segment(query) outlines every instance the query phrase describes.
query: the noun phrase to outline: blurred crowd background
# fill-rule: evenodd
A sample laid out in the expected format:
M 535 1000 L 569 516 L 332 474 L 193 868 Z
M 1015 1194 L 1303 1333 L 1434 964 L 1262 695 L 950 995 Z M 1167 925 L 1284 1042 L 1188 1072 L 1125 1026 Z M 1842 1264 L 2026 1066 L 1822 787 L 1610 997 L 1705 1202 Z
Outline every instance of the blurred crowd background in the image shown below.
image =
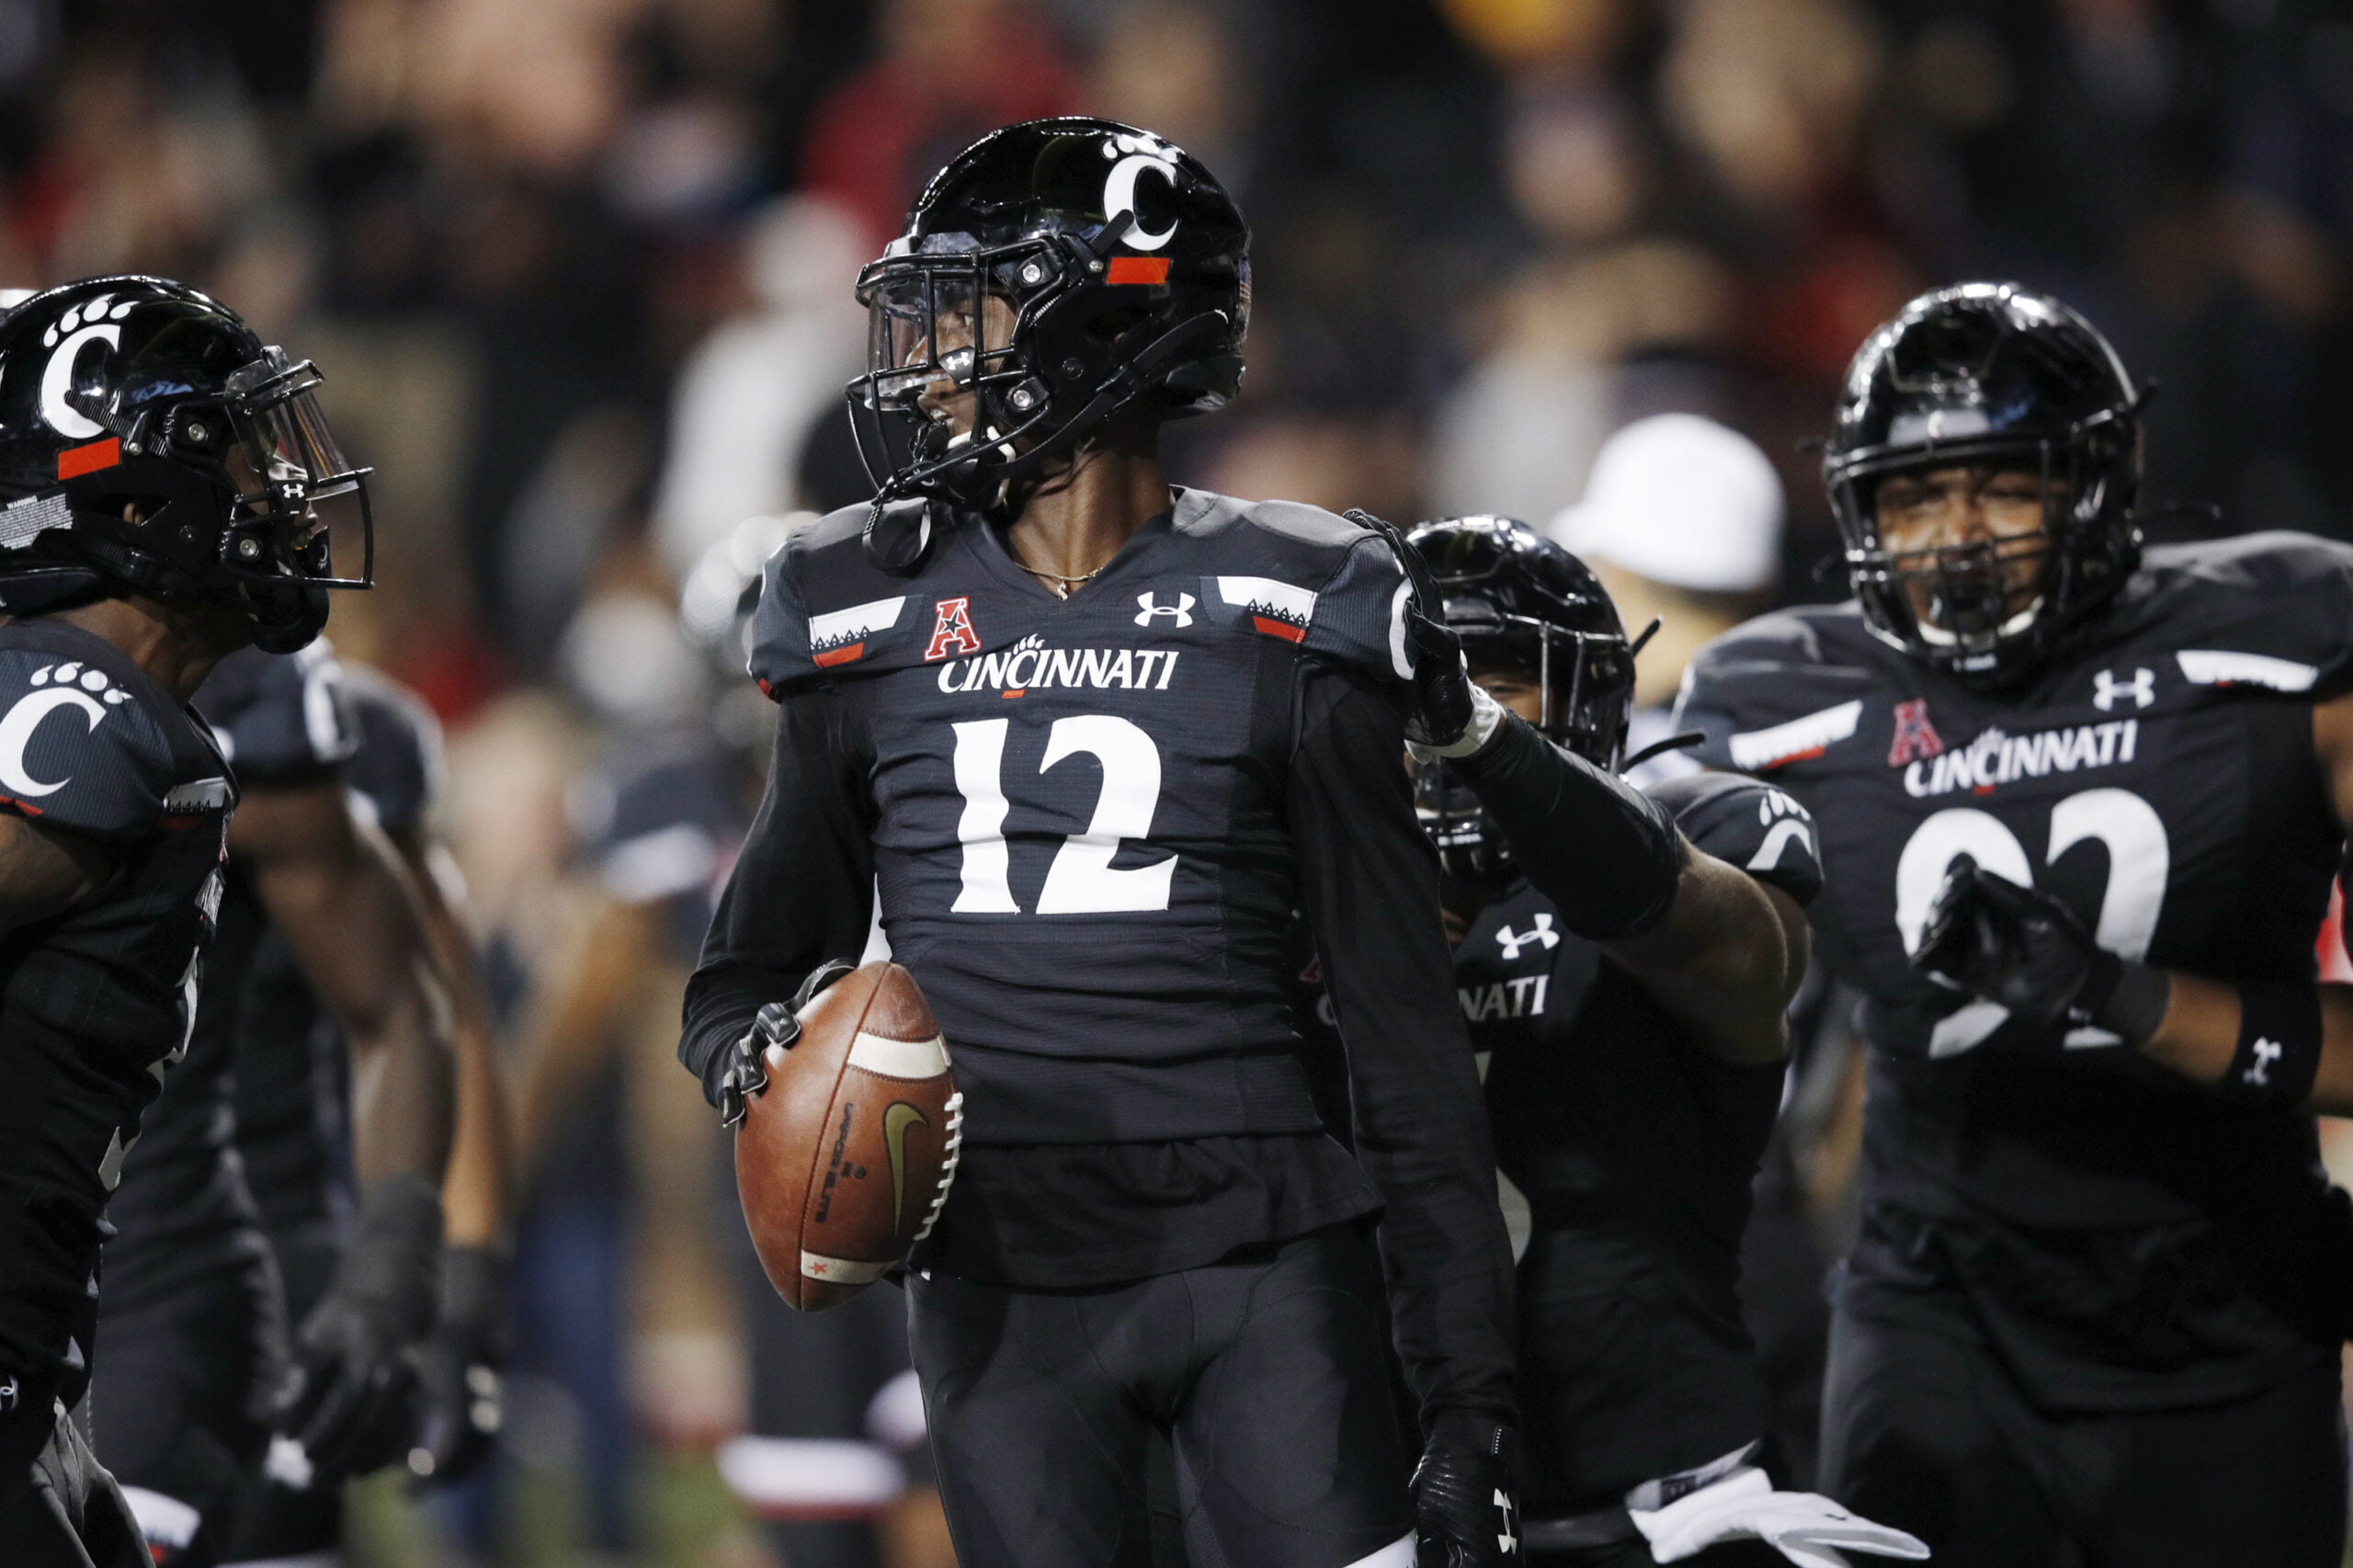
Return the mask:
M 1037 114 L 1093 111 L 1143 124 L 1199 153 L 1237 196 L 1256 232 L 1256 305 L 1245 394 L 1224 416 L 1172 430 L 1179 481 L 1406 518 L 1492 510 L 1546 526 L 1581 498 L 1604 438 L 1646 415 L 1699 413 L 1745 433 L 1780 473 L 1788 519 L 1765 569 L 1738 584 L 1684 583 L 1692 618 L 1844 591 L 1816 570 L 1836 545 L 1805 438 L 1825 429 L 1841 367 L 1865 333 L 1921 287 L 1966 276 L 2012 277 L 2054 290 L 2097 320 L 2159 392 L 2148 424 L 2154 532 L 2290 527 L 2353 535 L 2353 16 L 2318 0 L 0 0 L 0 288 L 130 269 L 188 279 L 320 366 L 345 444 L 378 470 L 381 588 L 337 602 L 336 646 L 416 686 L 449 726 L 449 821 L 506 1007 L 532 1165 L 510 1461 L 493 1483 L 427 1518 L 380 1486 L 358 1555 L 397 1568 L 470 1550 L 508 1562 L 774 1562 L 710 1457 L 745 1418 L 740 1343 L 709 1119 L 670 1059 L 684 934 L 651 912 L 688 881 L 724 873 L 725 844 L 651 868 L 590 853 L 614 812 L 612 778 L 711 719 L 718 677 L 676 627 L 680 583 L 738 521 L 862 499 L 838 390 L 864 352 L 851 284 L 929 172 L 984 129 Z M 1795 1212 L 1834 1246 L 1845 1077 L 1813 1088 L 1819 1133 L 1783 1163 Z

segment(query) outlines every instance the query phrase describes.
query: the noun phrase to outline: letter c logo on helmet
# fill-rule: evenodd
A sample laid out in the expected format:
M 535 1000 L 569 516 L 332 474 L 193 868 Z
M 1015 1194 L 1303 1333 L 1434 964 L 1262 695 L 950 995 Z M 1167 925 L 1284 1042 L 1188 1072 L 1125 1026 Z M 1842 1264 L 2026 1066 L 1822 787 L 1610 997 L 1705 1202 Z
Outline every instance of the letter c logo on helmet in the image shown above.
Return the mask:
M 77 410 L 66 400 L 77 364 L 85 349 L 93 342 L 104 343 L 109 351 L 119 347 L 121 335 L 120 319 L 130 312 L 135 301 L 116 301 L 104 294 L 70 309 L 43 334 L 43 343 L 54 347 L 43 369 L 40 392 L 40 410 L 44 422 L 70 439 L 86 439 L 103 436 L 104 427 Z
M 75 409 L 65 400 L 75 366 L 85 347 L 92 342 L 103 342 L 110 350 L 119 346 L 122 330 L 117 323 L 85 325 L 63 339 L 47 362 L 40 380 L 40 406 L 42 419 L 65 437 L 79 439 L 103 436 L 105 428 Z
M 1138 177 L 1147 170 L 1159 176 L 1174 193 L 1176 184 L 1176 166 L 1168 150 L 1156 144 L 1149 144 L 1119 159 L 1107 176 L 1102 206 L 1108 218 L 1116 219 L 1124 212 L 1137 218 L 1122 243 L 1136 250 L 1152 251 L 1163 248 L 1176 233 L 1177 223 L 1173 218 L 1166 228 L 1155 233 L 1144 231 L 1135 207 L 1135 187 Z M 1114 154 L 1122 147 L 1137 147 L 1135 139 L 1122 137 L 1105 144 L 1106 154 Z

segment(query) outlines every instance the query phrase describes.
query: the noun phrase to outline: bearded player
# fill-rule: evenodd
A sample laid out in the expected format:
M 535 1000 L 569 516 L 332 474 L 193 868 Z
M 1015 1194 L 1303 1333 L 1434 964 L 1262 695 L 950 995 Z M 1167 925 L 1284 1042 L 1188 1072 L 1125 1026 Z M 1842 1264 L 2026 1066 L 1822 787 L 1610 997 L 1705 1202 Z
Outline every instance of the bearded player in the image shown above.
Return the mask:
M 969 1568 L 1146 1562 L 1145 1455 L 1155 1429 L 1173 1438 L 1188 1523 L 1206 1552 L 1265 1568 L 1414 1563 L 1488 1563 L 1515 1553 L 1508 1244 L 1495 1201 L 1488 1138 L 1437 914 L 1438 879 L 1399 766 L 1416 656 L 1452 669 L 1444 700 L 1469 709 L 1459 649 L 1415 607 L 1391 540 L 1307 506 L 1238 501 L 1169 485 L 1155 453 L 1163 419 L 1221 407 L 1237 388 L 1248 298 L 1245 225 L 1205 167 L 1152 134 L 1098 119 L 1030 121 L 984 137 L 937 176 L 858 291 L 871 318 L 870 368 L 850 397 L 881 495 L 796 533 L 769 563 L 751 666 L 781 710 L 768 790 L 688 990 L 682 1055 L 716 1105 L 760 1087 L 759 1047 L 793 1028 L 788 998 L 821 963 L 861 952 L 878 883 L 881 926 L 942 1023 L 966 1103 L 962 1165 L 940 1221 L 911 1262 L 912 1340 L 955 1547 Z M 1358 1151 L 1353 1159 L 1322 1130 L 1290 1017 L 1281 944 L 1294 906 L 1311 915 L 1349 1054 Z M 1393 1421 L 1384 1315 L 1421 1404 L 1424 1454 L 1416 1480 Z M 1453 713 L 1415 717 L 1427 734 L 1461 730 Z
M 1944 1564 L 2335 1564 L 2343 1548 L 2346 1484 L 2337 1356 L 2353 1313 L 2353 1227 L 2319 1169 L 2309 1100 L 2325 1028 L 2347 993 L 2316 985 L 2313 949 L 2353 792 L 2353 550 L 2285 532 L 2143 551 L 2136 520 L 2143 398 L 2102 335 L 2060 301 L 2011 285 L 1967 284 L 1923 296 L 1865 343 L 1852 367 L 1824 468 L 1856 599 L 1763 618 L 1711 644 L 1695 664 L 1680 710 L 1713 765 L 1768 775 L 1813 809 L 1828 880 L 1813 921 L 1830 965 L 1864 993 L 1869 1054 L 1861 1237 L 1838 1282 L 1824 1413 L 1824 1484 L 1859 1510 L 1920 1534 Z
M 1757 1167 L 1782 1097 L 1789 1002 L 1805 971 L 1809 944 L 1802 908 L 1822 888 L 1810 819 L 1785 793 L 1763 782 L 1702 773 L 1637 790 L 1618 778 L 1636 687 L 1635 659 L 1608 594 L 1578 558 L 1511 519 L 1475 517 L 1417 528 L 1409 540 L 1483 691 L 1471 728 L 1445 746 L 1415 745 L 1417 807 L 1440 852 L 1459 994 L 1475 1048 L 1491 1052 L 1485 1083 L 1501 1169 L 1528 1201 L 1531 1225 L 1518 1276 L 1522 1403 L 1529 1439 L 1527 1543 L 1531 1561 L 1588 1568 L 1688 1558 L 1701 1563 L 1803 1562 L 1824 1547 L 1917 1557 L 1925 1549 L 1812 1494 L 1776 1491 L 1768 1478 L 1767 1394 L 1740 1303 L 1741 1249 Z
M 316 402 L 317 371 L 261 343 L 236 315 L 199 292 L 158 278 L 109 277 L 34 295 L 0 319 L 0 606 L 11 618 L 0 636 L 0 1559 L 15 1568 L 151 1561 L 119 1494 L 65 1415 L 89 1381 L 104 1208 L 167 1068 L 186 1051 L 202 987 L 202 952 L 216 920 L 233 787 L 228 764 L 188 701 L 219 659 L 249 643 L 283 653 L 310 642 L 326 619 L 325 587 L 364 585 L 335 574 L 330 514 L 348 506 L 365 535 L 364 479 L 343 461 Z

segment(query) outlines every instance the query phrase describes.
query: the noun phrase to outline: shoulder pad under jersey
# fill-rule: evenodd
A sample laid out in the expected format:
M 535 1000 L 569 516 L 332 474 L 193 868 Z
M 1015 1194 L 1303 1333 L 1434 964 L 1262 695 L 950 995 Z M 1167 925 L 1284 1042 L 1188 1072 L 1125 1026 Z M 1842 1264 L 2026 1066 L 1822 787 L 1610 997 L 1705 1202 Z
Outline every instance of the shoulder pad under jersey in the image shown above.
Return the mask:
M 1903 656 L 1874 640 L 1851 604 L 1777 611 L 1739 626 L 1703 645 L 1687 668 L 1673 722 L 1675 731 L 1699 731 L 1706 738 L 1691 755 L 1708 767 L 1754 773 L 1820 756 L 1857 735 L 1868 699 L 1885 683 L 1880 671 L 1887 660 Z
M 37 823 L 114 843 L 135 841 L 157 834 L 168 814 L 183 809 L 218 810 L 232 801 L 232 786 L 225 776 L 193 783 L 183 779 L 171 738 L 174 729 L 188 735 L 188 744 L 199 747 L 191 721 L 111 649 L 81 651 L 96 639 L 75 638 L 69 651 L 28 627 L 0 628 L 0 807 Z
M 860 502 L 793 531 L 771 555 L 764 570 L 762 592 L 755 616 L 748 670 L 764 692 L 776 699 L 798 686 L 839 675 L 870 674 L 920 655 L 929 623 L 912 608 L 919 593 L 915 578 L 886 574 L 868 560 L 860 540 L 870 506 Z M 937 540 L 929 559 L 938 558 Z M 911 655 L 903 645 L 915 643 Z
M 346 781 L 372 806 L 378 822 L 388 833 L 405 833 L 427 816 L 438 796 L 446 769 L 441 727 L 436 716 L 415 692 L 377 671 L 361 665 L 343 666 L 342 690 L 357 738 L 354 752 L 345 769 Z
M 2186 680 L 2196 685 L 2252 687 L 2330 698 L 2353 688 L 2353 545 L 2292 531 L 2267 531 L 2228 539 L 2153 548 L 2117 612 L 2127 637 L 2160 639 Z
M 224 656 L 193 699 L 243 785 L 284 786 L 305 784 L 332 775 L 352 756 L 358 741 L 343 690 L 343 672 L 325 640 L 320 638 L 294 654 L 270 654 L 250 647 Z
M 1645 792 L 1668 809 L 1680 831 L 1699 849 L 1785 892 L 1802 906 L 1810 904 L 1824 881 L 1811 813 L 1788 793 L 1760 779 L 1720 772 L 1699 772 L 1662 782 Z
M 1249 502 L 1199 491 L 1180 491 L 1172 531 L 1199 548 L 1211 570 L 1201 578 L 1211 618 L 1250 619 L 1262 630 L 1299 643 L 1306 652 L 1356 665 L 1389 681 L 1409 680 L 1413 672 L 1403 629 L 1407 581 L 1392 552 L 1381 537 L 1344 517 L 1305 504 L 1280 501 Z

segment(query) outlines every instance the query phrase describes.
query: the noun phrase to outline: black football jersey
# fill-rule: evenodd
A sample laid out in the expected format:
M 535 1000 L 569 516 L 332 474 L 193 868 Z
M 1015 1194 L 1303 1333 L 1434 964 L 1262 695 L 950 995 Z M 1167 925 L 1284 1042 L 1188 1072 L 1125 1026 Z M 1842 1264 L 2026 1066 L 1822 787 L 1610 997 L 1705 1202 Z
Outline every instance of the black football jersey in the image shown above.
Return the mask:
M 283 936 L 263 921 L 250 960 L 241 974 L 233 1022 L 233 1100 L 236 1142 L 266 1230 L 273 1238 L 309 1223 L 336 1223 L 347 1209 L 349 1169 L 347 1067 L 341 1030 L 323 1012 Z M 334 665 L 339 725 L 348 740 L 340 767 L 341 777 L 387 833 L 407 833 L 429 813 L 443 773 L 438 722 L 413 692 L 364 665 Z
M 1739 628 L 1703 650 L 1689 673 L 1678 724 L 1705 731 L 1711 765 L 1770 776 L 1813 809 L 1829 881 L 1813 914 L 1823 954 L 1864 995 L 1870 1076 L 1863 1174 L 1867 1201 L 1940 1222 L 1993 1219 L 2041 1235 L 2172 1226 L 2193 1249 L 2202 1226 L 2220 1225 L 2222 1242 L 2311 1212 L 2325 1189 L 2309 1115 L 2231 1105 L 2090 1028 L 2037 1029 L 1922 976 L 1905 961 L 1952 856 L 1965 851 L 1992 872 L 2055 892 L 2107 948 L 2127 957 L 2231 981 L 2313 982 L 2315 943 L 2342 838 L 2311 743 L 2312 705 L 2353 687 L 2353 548 L 2302 536 L 2275 533 L 2154 550 L 2118 602 L 2016 693 L 1994 697 L 1940 678 L 1870 634 L 1853 604 L 1782 612 Z M 2144 1310 L 2117 1302 L 2107 1324 L 2082 1329 L 2093 1359 L 2146 1360 L 2153 1375 L 2251 1347 L 2261 1333 L 2234 1328 L 2164 1358 L 2145 1355 Z M 1999 1289 L 2051 1301 L 2077 1284 Z M 2122 1281 L 2120 1292 L 2188 1291 L 2190 1285 Z
M 0 626 L 0 809 L 99 842 L 113 858 L 113 872 L 96 895 L 63 915 L 16 930 L 0 942 L 0 1373 L 66 1374 L 69 1402 L 86 1370 L 87 1336 L 105 1205 L 169 1067 L 187 1051 L 203 983 L 203 954 L 220 905 L 225 829 L 235 794 L 227 766 L 205 726 L 108 642 L 66 625 L 35 619 Z
M 1763 1434 L 1766 1399 L 1738 1300 L 1740 1253 L 1755 1175 L 1781 1100 L 1783 1068 L 1725 1063 L 1701 1049 L 1631 976 L 1561 923 L 1554 903 L 1522 879 L 1477 914 L 1454 951 L 1458 997 L 1476 1050 L 1487 1055 L 1486 1093 L 1499 1168 L 1529 1201 L 1532 1234 L 1521 1275 L 1522 1405 L 1534 1462 L 1532 1505 L 1565 1507 L 1614 1499 L 1640 1482 L 1700 1464 Z M 1807 903 L 1822 885 L 1810 821 L 1797 801 L 1760 781 L 1674 779 L 1653 790 L 1694 845 Z M 1302 977 L 1304 1028 L 1330 1027 L 1312 971 Z
M 207 960 L 209 979 L 185 1059 L 146 1115 L 142 1138 L 125 1162 L 122 1181 L 108 1211 L 117 1233 L 107 1248 L 109 1311 L 129 1310 L 188 1279 L 257 1254 L 263 1244 L 245 1173 L 237 1156 L 233 1081 L 240 995 L 268 926 L 254 889 L 233 859 L 228 869 L 216 939 Z M 243 789 L 290 787 L 333 779 L 353 748 L 353 727 L 342 695 L 340 671 L 325 642 L 316 641 L 299 653 L 279 656 L 247 648 L 222 659 L 193 699 Z
M 1084 1142 L 1313 1131 L 1319 1124 L 1290 1020 L 1281 953 L 1295 892 L 1283 807 L 1300 660 L 1317 656 L 1399 683 L 1410 670 L 1402 639 L 1404 579 L 1388 548 L 1372 533 L 1314 508 L 1177 491 L 1174 511 L 1146 523 L 1101 573 L 1062 601 L 1020 570 L 990 528 L 949 530 L 911 578 L 884 574 L 859 550 L 863 507 L 838 513 L 791 537 L 769 564 L 751 671 L 770 692 L 833 681 L 858 705 L 870 733 L 873 864 L 892 955 L 916 977 L 954 1051 L 969 1142 Z

